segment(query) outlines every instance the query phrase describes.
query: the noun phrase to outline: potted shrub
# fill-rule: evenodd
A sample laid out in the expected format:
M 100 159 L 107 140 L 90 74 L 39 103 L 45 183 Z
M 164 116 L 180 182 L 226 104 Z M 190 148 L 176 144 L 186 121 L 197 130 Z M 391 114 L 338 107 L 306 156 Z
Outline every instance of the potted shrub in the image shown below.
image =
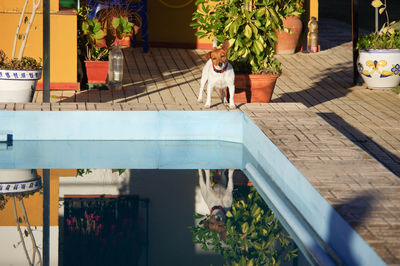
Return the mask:
M 80 34 L 79 43 L 81 56 L 84 57 L 86 72 L 89 84 L 105 84 L 107 79 L 108 69 L 108 55 L 110 50 L 109 43 L 114 41 L 114 39 L 110 40 L 107 35 L 106 32 L 98 19 L 88 19 L 87 15 L 90 9 L 86 8 L 81 8 L 78 13 L 80 21 Z
M 137 34 L 140 28 L 141 24 L 141 20 L 139 15 L 136 11 L 125 8 L 119 4 L 108 3 L 104 6 L 108 6 L 110 7 L 98 11 L 97 15 L 100 22 L 107 31 L 107 34 L 115 38 L 115 44 L 118 44 L 121 48 L 130 47 L 130 40 L 132 36 Z
M 26 0 L 22 11 L 20 17 L 15 34 L 12 54 L 9 59 L 4 52 L 5 51 L 0 50 L 0 102 L 31 102 L 38 81 L 41 77 L 42 69 L 40 62 L 33 58 L 29 57 L 23 57 L 24 50 L 27 42 L 28 37 L 35 15 L 40 3 L 40 0 L 36 3 L 33 1 L 32 13 L 30 19 L 24 18 L 25 11 L 28 1 Z M 22 39 L 22 44 L 21 44 L 18 57 L 14 58 L 18 39 Z M 22 23 L 27 23 L 26 29 L 23 35 L 19 33 L 20 29 Z
M 289 0 L 285 1 L 282 1 L 281 4 L 280 12 L 283 17 L 282 20 L 284 29 L 277 32 L 277 43 L 275 47 L 276 54 L 292 54 L 295 52 L 297 45 L 302 29 L 302 22 L 300 16 L 304 13 L 303 4 L 304 0 Z
M 274 58 L 274 48 L 276 40 L 276 31 L 282 28 L 282 21 L 280 16 L 277 11 L 279 8 L 279 2 L 273 0 L 269 1 L 255 0 L 250 1 L 236 0 L 225 1 L 205 0 L 199 0 L 195 3 L 201 6 L 192 14 L 195 22 L 190 25 L 198 32 L 195 34 L 201 38 L 207 37 L 211 39 L 214 38 L 220 43 L 229 40 L 230 48 L 228 55 L 228 59 L 235 69 L 235 102 L 269 102 L 271 98 L 276 81 L 281 72 L 281 66 L 279 61 Z
M 116 36 L 115 44 L 118 44 L 121 48 L 125 48 L 130 46 L 130 38 L 134 35 L 132 34 L 136 34 L 139 29 L 140 28 L 131 22 L 129 22 L 127 17 L 119 16 L 121 17 L 114 17 L 112 20 L 112 26 L 115 32 L 115 38 Z
M 360 74 L 369 89 L 388 89 L 396 87 L 400 82 L 400 21 L 389 23 L 389 18 L 387 10 L 386 0 L 383 3 L 379 0 L 375 0 L 371 3 L 374 8 L 379 8 L 379 13 L 381 14 L 385 12 L 387 19 L 380 31 L 361 36 L 356 46 L 359 51 L 358 68 Z

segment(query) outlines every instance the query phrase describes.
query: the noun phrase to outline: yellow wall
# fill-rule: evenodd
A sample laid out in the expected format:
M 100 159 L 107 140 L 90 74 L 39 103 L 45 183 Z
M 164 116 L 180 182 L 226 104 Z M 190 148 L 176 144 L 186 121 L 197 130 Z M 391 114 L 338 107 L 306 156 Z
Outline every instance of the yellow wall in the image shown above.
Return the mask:
M 195 31 L 190 26 L 192 15 L 196 8 L 193 0 L 155 0 L 151 1 L 149 0 L 148 3 L 149 36 L 149 41 L 159 43 L 179 43 L 192 44 L 196 43 L 196 36 L 194 36 Z M 166 6 L 167 5 L 178 7 L 188 2 L 191 1 L 190 4 L 182 8 L 174 8 Z
M 318 11 L 319 5 L 318 0 L 310 0 L 309 20 L 310 19 L 314 16 L 318 21 L 318 14 L 319 16 Z
M 51 14 L 50 35 L 50 63 L 51 67 L 50 72 L 50 81 L 54 82 L 77 83 L 77 30 L 77 17 L 73 14 Z M 0 21 L 2 21 L 2 27 L 0 27 L 0 46 L 6 53 L 9 57 L 11 56 L 16 27 L 19 20 L 19 14 L 15 13 L 0 13 Z M 37 14 L 28 37 L 27 44 L 24 51 L 24 56 L 30 56 L 38 59 L 43 57 L 42 38 L 42 22 L 43 18 L 42 14 Z M 16 52 L 16 58 L 18 55 L 20 46 L 23 41 L 19 40 Z M 24 33 L 25 25 L 21 28 L 20 33 Z
M 77 84 L 77 18 L 76 14 L 59 12 L 59 0 L 50 0 L 51 19 L 50 28 L 51 43 L 50 52 L 50 82 L 55 83 L 66 83 Z M 0 0 L 0 20 L 2 23 L 2 27 L 0 27 L 0 49 L 4 50 L 9 57 L 11 56 L 15 33 L 19 21 L 20 13 L 24 7 L 25 0 Z M 43 0 L 41 0 L 40 6 L 37 12 L 28 38 L 26 47 L 23 55 L 33 57 L 38 59 L 43 57 L 42 38 L 42 24 L 43 18 L 42 14 L 43 4 Z M 31 15 L 32 7 L 32 1 L 36 2 L 39 0 L 29 0 L 26 10 L 25 15 L 29 19 Z M 18 55 L 20 46 L 23 41 L 19 40 L 16 52 L 16 58 Z M 20 34 L 24 33 L 27 24 L 23 24 L 20 30 Z
M 50 172 L 50 226 L 58 226 L 58 213 L 59 191 L 59 176 L 76 176 L 76 170 L 72 169 L 51 169 Z M 24 198 L 24 202 L 28 217 L 31 226 L 41 226 L 43 223 L 43 195 L 37 191 L 36 193 L 28 198 Z M 16 226 L 13 210 L 13 206 L 12 201 L 13 200 L 9 199 L 4 209 L 0 211 L 0 226 Z M 22 213 L 19 207 L 18 199 L 16 202 L 17 204 L 18 216 L 22 218 Z M 42 177 L 42 171 L 38 169 L 38 174 Z
M 192 22 L 192 13 L 196 10 L 195 0 L 156 0 L 152 1 L 148 0 L 148 7 L 149 31 L 149 41 L 153 43 L 162 43 L 197 44 L 198 48 L 205 44 L 210 44 L 213 42 L 205 38 L 201 39 L 194 35 L 195 31 L 188 25 Z M 318 0 L 310 0 L 310 17 L 315 16 L 318 20 Z M 189 2 L 191 3 L 181 8 L 173 8 L 170 6 L 178 7 L 184 5 Z
M 22 11 L 25 1 L 26 0 L 1 0 L 0 3 L 0 11 Z M 50 10 L 53 11 L 58 11 L 59 9 L 59 0 L 50 0 Z M 28 12 L 32 11 L 32 7 L 33 5 L 32 1 L 38 2 L 38 0 L 29 0 L 29 1 L 26 7 L 26 11 Z M 43 1 L 45 0 L 41 0 L 38 10 L 38 11 L 43 9 Z

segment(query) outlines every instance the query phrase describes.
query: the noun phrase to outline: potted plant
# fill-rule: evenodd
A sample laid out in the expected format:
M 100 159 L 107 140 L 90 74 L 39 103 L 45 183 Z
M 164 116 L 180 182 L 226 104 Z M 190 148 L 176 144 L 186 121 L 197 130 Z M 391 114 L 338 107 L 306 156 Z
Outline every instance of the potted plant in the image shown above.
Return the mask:
M 24 51 L 30 30 L 40 3 L 40 0 L 37 2 L 33 1 L 32 13 L 30 19 L 26 17 L 24 18 L 25 11 L 28 1 L 26 0 L 22 11 L 20 17 L 15 34 L 12 55 L 9 59 L 4 52 L 5 51 L 0 50 L 0 102 L 31 102 L 38 81 L 41 77 L 42 69 L 40 62 L 33 58 L 23 56 Z M 22 39 L 22 43 L 20 47 L 19 53 L 17 58 L 14 58 L 18 39 Z M 24 35 L 19 33 L 22 23 L 27 24 Z
M 283 18 L 282 19 L 284 29 L 277 32 L 277 42 L 275 48 L 277 54 L 292 54 L 295 52 L 297 45 L 302 29 L 302 22 L 300 16 L 304 13 L 303 4 L 304 0 L 285 0 L 280 3 L 280 12 Z
M 110 50 L 109 43 L 112 43 L 115 39 L 109 40 L 106 32 L 98 19 L 88 19 L 87 15 L 91 9 L 86 8 L 82 8 L 77 12 L 80 20 L 80 36 L 79 40 L 81 56 L 83 56 L 89 85 L 90 84 L 105 84 L 107 79 L 108 69 L 108 55 Z
M 115 38 L 115 44 L 118 44 L 121 48 L 130 47 L 130 40 L 132 36 L 137 34 L 140 28 L 141 24 L 141 20 L 139 15 L 136 11 L 125 8 L 120 4 L 106 3 L 108 4 L 104 5 L 109 7 L 98 11 L 97 15 L 100 22 L 107 31 L 107 34 Z
M 235 94 L 234 99 L 236 103 L 245 102 L 269 102 L 271 98 L 276 81 L 281 72 L 281 66 L 279 61 L 274 58 L 274 48 L 276 40 L 276 31 L 282 28 L 282 21 L 280 16 L 277 11 L 279 9 L 278 0 L 265 1 L 259 0 L 244 1 L 242 0 L 218 1 L 214 0 L 199 0 L 195 3 L 200 7 L 193 14 L 193 20 L 196 21 L 190 25 L 197 30 L 196 35 L 202 38 L 215 38 L 220 44 L 228 39 L 230 46 L 228 58 L 235 70 Z
M 127 17 L 119 16 L 121 17 L 114 17 L 112 20 L 112 26 L 115 32 L 115 38 L 116 36 L 115 44 L 117 44 L 122 48 L 129 47 L 130 45 L 130 38 L 134 35 L 132 34 L 136 34 L 140 27 L 136 25 L 131 22 L 129 22 Z
M 387 10 L 386 0 L 384 2 L 384 3 L 379 0 L 375 0 L 371 3 L 374 8 L 379 8 L 379 13 L 381 14 L 385 12 L 387 20 L 383 25 L 380 31 L 361 36 L 356 46 L 359 51 L 358 68 L 360 74 L 369 89 L 389 89 L 398 86 L 400 82 L 400 21 L 389 23 L 389 18 Z

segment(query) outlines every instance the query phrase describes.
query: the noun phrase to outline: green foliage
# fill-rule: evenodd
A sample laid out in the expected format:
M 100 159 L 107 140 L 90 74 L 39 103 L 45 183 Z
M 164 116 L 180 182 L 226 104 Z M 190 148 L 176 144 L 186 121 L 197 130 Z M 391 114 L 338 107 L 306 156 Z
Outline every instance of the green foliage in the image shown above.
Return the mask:
M 133 23 L 128 21 L 128 19 L 122 16 L 118 17 L 114 17 L 112 20 L 112 26 L 115 30 L 116 36 L 118 39 L 121 39 L 128 36 L 131 37 L 133 33 Z
M 246 73 L 280 73 L 281 69 L 277 60 L 273 58 L 274 54 L 274 47 L 277 40 L 276 31 L 282 29 L 282 11 L 280 6 L 281 0 L 229 0 L 225 1 L 213 0 L 197 0 L 195 5 L 201 5 L 193 14 L 191 27 L 197 30 L 196 35 L 200 38 L 216 38 L 219 43 L 223 43 L 227 39 L 230 45 L 228 58 L 237 72 Z
M 254 187 L 235 190 L 234 199 L 231 210 L 227 212 L 227 216 L 225 225 L 227 231 L 226 238 L 223 242 L 216 231 L 211 230 L 204 226 L 205 222 L 209 219 L 209 215 L 195 215 L 194 219 L 201 219 L 199 226 L 189 227 L 189 229 L 193 234 L 193 242 L 199 244 L 203 250 L 212 250 L 222 255 L 225 259 L 228 265 L 279 265 L 281 256 L 286 253 L 285 259 L 289 260 L 297 256 L 297 249 L 289 249 L 292 242 L 290 237 L 284 230 L 277 219 L 257 192 Z
M 400 31 L 395 31 L 392 35 L 390 32 L 382 33 L 371 33 L 366 35 L 362 35 L 359 40 L 356 46 L 356 49 L 400 49 Z
M 39 61 L 31 57 L 24 57 L 20 60 L 15 59 L 11 60 L 7 57 L 3 50 L 0 50 L 0 69 L 4 69 L 23 70 L 38 70 L 42 69 L 41 62 L 41 58 Z
M 283 13 L 284 17 L 295 16 L 300 17 L 305 11 L 303 8 L 304 0 L 281 0 L 280 2 L 280 6 Z
M 396 87 L 391 90 L 396 94 L 400 94 L 400 85 Z
M 93 61 L 107 61 L 110 48 L 110 44 L 114 40 L 110 40 L 100 22 L 96 19 L 88 20 L 88 15 L 91 10 L 87 7 L 83 7 L 78 10 L 78 33 L 79 37 L 78 40 L 78 44 L 80 55 L 85 57 L 86 60 Z
M 92 173 L 92 170 L 90 169 L 77 169 L 77 176 L 83 176 L 84 174 L 88 174 Z
M 400 49 L 400 21 L 394 21 L 390 23 L 387 8 L 386 0 L 383 2 L 379 0 L 372 0 L 371 5 L 375 8 L 379 8 L 379 14 L 385 13 L 387 21 L 383 24 L 382 29 L 378 32 L 371 33 L 366 35 L 361 35 L 361 36 L 356 46 L 356 49 Z

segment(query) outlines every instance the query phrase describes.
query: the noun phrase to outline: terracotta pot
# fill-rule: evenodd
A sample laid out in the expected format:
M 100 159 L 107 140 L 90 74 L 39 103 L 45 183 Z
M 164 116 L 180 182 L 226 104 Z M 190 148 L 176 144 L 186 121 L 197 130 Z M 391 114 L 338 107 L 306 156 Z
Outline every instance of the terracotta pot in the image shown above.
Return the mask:
M 115 44 L 119 44 L 117 45 L 121 47 L 119 48 L 126 48 L 131 46 L 131 41 L 129 36 L 127 36 L 122 39 L 116 39 L 114 43 Z
M 88 83 L 91 84 L 105 84 L 107 79 L 108 71 L 108 61 L 85 61 L 86 71 L 88 79 Z
M 276 54 L 292 54 L 295 52 L 299 38 L 300 35 L 302 30 L 302 23 L 299 17 L 295 16 L 290 16 L 292 17 L 288 17 L 283 20 L 283 26 L 284 28 L 288 28 L 291 30 L 292 34 L 282 31 L 277 31 L 277 39 L 278 39 L 277 43 L 275 47 Z
M 131 38 L 130 36 L 126 36 L 121 39 L 116 38 L 114 44 L 118 44 L 120 47 L 121 48 L 126 48 L 131 46 Z M 134 30 L 134 35 L 136 35 L 140 29 L 140 27 L 136 25 L 133 26 Z
M 272 96 L 276 81 L 280 74 L 271 75 L 267 74 L 235 74 L 235 92 L 234 99 L 235 103 L 266 103 L 270 101 Z M 226 94 L 229 100 L 229 93 L 226 89 Z

